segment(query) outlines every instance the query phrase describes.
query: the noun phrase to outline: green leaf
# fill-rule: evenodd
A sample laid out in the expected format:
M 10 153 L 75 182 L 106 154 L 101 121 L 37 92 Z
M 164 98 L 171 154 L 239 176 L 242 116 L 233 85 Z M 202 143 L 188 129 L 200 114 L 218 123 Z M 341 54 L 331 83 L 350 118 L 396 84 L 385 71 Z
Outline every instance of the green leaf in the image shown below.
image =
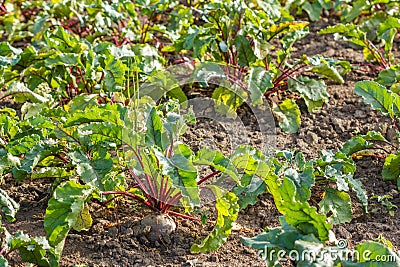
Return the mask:
M 312 112 L 317 108 L 321 107 L 323 103 L 328 102 L 329 96 L 326 90 L 326 86 L 323 80 L 315 80 L 307 77 L 299 76 L 297 78 L 299 82 L 289 79 L 288 84 L 290 90 L 299 92 L 305 98 L 309 113 Z
M 260 151 L 253 148 L 254 147 L 241 145 L 234 149 L 236 150 L 231 154 L 230 159 L 235 168 L 244 173 L 250 175 L 255 175 L 261 178 L 264 178 L 268 176 L 270 169 L 270 164 L 267 160 L 266 156 Z
M 362 183 L 358 180 L 352 177 L 348 177 L 348 183 L 352 189 L 356 194 L 357 197 L 363 205 L 364 211 L 364 212 L 368 212 L 368 196 L 365 190 L 365 189 L 362 188 Z
M 305 27 L 305 28 L 290 32 L 283 36 L 281 39 L 282 46 L 286 54 L 291 53 L 291 49 L 294 43 L 302 39 L 309 34 L 309 30 L 308 27 Z M 268 44 L 271 46 L 271 45 L 269 42 Z
M 319 267 L 336 267 L 328 256 L 329 254 L 329 247 L 324 248 L 323 244 L 314 235 L 310 234 L 305 235 L 293 226 L 287 224 L 287 223 L 281 216 L 280 220 L 283 227 L 268 229 L 264 232 L 252 238 L 240 237 L 243 244 L 257 250 L 259 255 L 265 262 L 268 267 L 280 266 L 279 263 L 285 255 L 289 255 L 298 259 L 296 266 Z M 311 255 L 324 255 L 324 257 L 308 257 Z
M 256 204 L 258 200 L 258 196 L 265 192 L 266 192 L 266 186 L 262 179 L 258 178 L 258 177 L 253 175 L 253 176 L 245 174 L 241 178 L 241 186 L 237 186 L 233 188 L 232 192 L 239 198 L 238 202 L 240 209 L 241 210 L 245 209 L 248 205 L 252 205 Z
M 347 173 L 344 174 L 339 170 L 329 165 L 325 167 L 324 176 L 325 177 L 336 182 L 337 189 L 341 191 L 349 191 L 348 178 L 351 177 L 351 174 Z
M 397 18 L 392 16 L 388 16 L 386 20 L 382 23 L 379 26 L 378 31 L 377 29 L 377 34 L 380 36 L 384 35 L 384 33 L 391 29 L 400 29 L 400 20 Z
M 313 234 L 320 240 L 323 242 L 329 239 L 329 231 L 332 227 L 331 223 L 326 222 L 326 215 L 317 213 L 316 208 L 309 205 L 308 202 L 302 202 L 298 201 L 297 193 L 295 185 L 291 179 L 285 177 L 279 186 L 276 179 L 268 179 L 265 181 L 270 192 L 274 196 L 274 201 L 279 212 L 283 214 L 286 222 L 306 234 Z
M 382 176 L 383 180 L 393 180 L 400 179 L 400 154 L 394 155 L 395 154 L 390 154 L 386 157 L 385 162 L 382 171 Z
M 7 56 L 11 54 L 15 54 L 18 55 L 22 53 L 24 51 L 18 48 L 14 48 L 10 43 L 6 42 L 0 42 L 0 55 L 3 56 Z
M 48 46 L 54 48 L 59 51 L 61 52 L 78 53 L 82 53 L 84 49 L 85 50 L 87 49 L 87 45 L 85 45 L 82 43 L 75 37 L 62 27 L 58 26 L 57 28 L 52 31 L 46 31 L 44 35 L 44 38 Z
M 373 143 L 369 142 L 370 141 L 386 141 L 386 140 L 382 135 L 381 133 L 373 131 L 369 131 L 366 135 L 362 135 L 356 136 L 352 138 L 345 143 L 340 151 L 347 155 L 350 155 L 359 151 L 365 150 L 373 147 Z
M 218 187 L 210 185 L 206 187 L 213 191 L 213 192 L 216 197 L 216 203 L 217 217 L 216 224 L 214 228 L 208 236 L 199 244 L 193 244 L 190 250 L 193 253 L 206 253 L 217 249 L 226 242 L 228 236 L 231 232 L 233 224 L 236 220 L 238 216 L 239 210 L 239 206 L 237 203 L 238 199 L 236 195 L 231 192 L 226 193 L 222 195 L 222 193 Z
M 51 248 L 47 241 L 44 237 L 37 237 L 31 238 L 27 235 L 26 235 L 21 232 L 12 237 L 11 245 L 10 249 L 18 248 L 22 259 L 24 262 L 28 262 L 36 264 L 40 266 L 50 266 L 48 259 L 46 257 L 46 250 L 49 250 Z
M 180 87 L 179 81 L 175 77 L 172 73 L 161 70 L 158 71 L 153 71 L 147 79 L 145 84 L 141 85 L 139 93 L 142 96 L 146 95 L 157 101 L 166 94 L 171 98 L 179 99 L 177 100 L 184 105 L 187 100 L 187 98 L 185 94 Z M 178 72 L 182 70 L 174 70 L 174 72 Z
M 104 69 L 105 69 L 104 85 L 106 90 L 112 92 L 117 92 L 123 90 L 126 81 L 125 77 L 125 73 L 128 71 L 128 67 L 119 60 L 112 56 L 108 56 L 104 61 L 105 65 Z
M 153 107 L 151 110 L 146 122 L 146 137 L 145 135 L 146 144 L 151 147 L 153 145 L 158 147 L 162 149 L 164 147 L 162 143 L 162 141 L 163 125 L 159 115 L 157 114 L 157 110 Z
M 383 86 L 373 81 L 360 81 L 355 84 L 355 93 L 363 97 L 364 102 L 370 105 L 374 109 L 381 111 L 385 115 L 389 115 L 392 119 L 394 116 L 394 108 L 393 106 L 395 102 L 399 102 L 400 100 L 398 100 L 400 97 L 396 95 L 388 90 Z
M 113 147 L 119 147 L 124 140 L 122 138 L 122 134 L 123 128 L 120 126 L 113 123 L 107 122 L 101 122 L 99 123 L 93 122 L 82 126 L 77 130 L 78 138 L 80 142 L 83 147 L 88 146 L 101 146 L 106 147 L 109 149 L 113 149 Z
M 399 19 L 391 16 L 388 16 L 388 17 L 384 22 L 380 24 L 378 30 L 377 29 L 377 34 L 382 40 L 384 44 L 384 48 L 385 54 L 389 57 L 389 61 L 393 55 L 391 54 L 394 38 L 397 32 L 397 29 L 400 29 L 400 23 Z
M 5 190 L 0 189 L 0 206 L 2 209 L 2 211 L 5 215 L 7 220 L 11 222 L 13 222 L 17 219 L 15 217 L 17 212 L 19 209 L 20 205 L 16 202 L 10 197 L 9 196 Z
M 40 162 L 47 157 L 58 154 L 63 148 L 57 144 L 55 140 L 49 139 L 47 140 L 41 141 L 33 147 L 26 153 L 24 158 L 21 162 L 21 164 L 20 169 L 26 172 L 27 173 L 32 173 L 33 171 Z
M 193 48 L 195 39 L 198 37 L 199 31 L 197 30 L 196 32 L 186 35 L 186 37 L 184 39 L 183 45 L 183 49 L 187 50 L 191 50 Z
M 11 266 L 9 265 L 7 260 L 2 256 L 4 255 L 0 255 L 0 267 L 7 267 Z
M 350 22 L 352 21 L 359 16 L 364 9 L 368 6 L 366 0 L 357 0 L 353 2 L 350 11 L 345 14 L 343 14 L 342 19 L 342 20 L 346 22 Z
M 72 66 L 82 66 L 82 63 L 80 62 L 79 55 L 74 53 L 61 53 L 50 57 L 45 60 L 45 64 L 49 66 L 53 65 Z
M 220 79 L 225 79 L 226 75 L 225 76 L 225 71 L 222 69 L 220 65 L 214 62 L 204 62 L 197 65 L 192 75 L 191 76 L 191 81 L 200 83 L 203 87 L 208 87 L 210 82 L 212 83 L 215 78 Z
M 266 191 L 266 186 L 263 180 L 263 178 L 267 177 L 270 171 L 270 166 L 265 156 L 262 152 L 251 147 L 245 146 L 238 146 L 235 150 L 230 157 L 232 163 L 240 173 L 245 172 L 240 179 L 240 183 L 233 188 L 232 192 L 234 192 L 238 198 L 238 203 L 241 210 L 245 208 L 249 205 L 252 205 L 256 203 L 258 199 L 258 196 Z
M 301 122 L 300 118 L 300 114 L 301 114 L 300 110 L 296 103 L 291 99 L 285 99 L 283 102 L 273 108 L 274 113 L 276 114 L 278 118 L 279 124 L 283 131 L 289 133 L 293 133 L 297 132 Z
M 296 199 L 300 201 L 304 202 L 308 201 L 311 195 L 311 187 L 314 185 L 315 179 L 313 172 L 313 168 L 311 164 L 307 168 L 300 173 L 296 170 L 293 168 L 287 168 L 284 172 L 284 176 L 292 180 L 296 187 L 297 193 Z
M 243 103 L 243 100 L 247 98 L 246 94 L 243 90 L 236 88 L 238 87 L 228 89 L 223 87 L 219 87 L 214 90 L 212 97 L 215 101 L 214 102 L 214 107 L 216 111 L 230 118 L 236 118 L 237 114 L 236 113 L 237 108 Z
M 397 66 L 392 66 L 388 69 L 384 70 L 379 73 L 378 78 L 375 79 L 375 81 L 384 86 L 389 87 L 390 87 L 399 83 L 400 81 L 400 65 L 395 65 Z M 391 89 L 393 92 L 392 88 Z
M 275 20 L 279 19 L 281 16 L 281 5 L 279 1 L 277 0 L 272 0 L 270 1 L 257 1 L 257 3 L 267 15 L 269 17 Z
M 333 224 L 339 224 L 349 222 L 352 220 L 351 200 L 349 195 L 345 192 L 341 192 L 341 191 L 328 188 L 325 188 L 325 194 L 323 198 L 319 204 L 320 211 L 328 216 L 328 221 Z M 331 211 L 332 215 L 330 217 L 329 214 Z
M 155 70 L 161 70 L 163 67 L 163 59 L 159 54 L 156 47 L 152 46 L 148 44 L 137 44 L 132 46 L 132 50 L 135 54 L 137 58 L 136 60 L 139 64 L 140 69 L 144 72 L 144 73 L 149 74 Z
M 317 21 L 320 17 L 321 12 L 322 14 L 322 6 L 316 1 L 312 3 L 311 3 L 307 1 L 302 5 L 302 8 L 306 11 L 309 16 L 311 21 Z
M 73 176 L 73 171 L 69 171 L 63 168 L 59 167 L 53 167 L 55 166 L 51 167 L 44 167 L 32 173 L 30 177 L 32 178 L 30 179 L 52 178 L 68 178 Z
M 317 165 L 324 168 L 323 172 L 315 175 L 323 176 L 327 178 L 336 182 L 337 189 L 341 191 L 348 191 L 350 187 L 356 194 L 359 200 L 363 205 L 365 213 L 368 209 L 368 197 L 366 191 L 362 187 L 362 183 L 358 180 L 353 178 L 354 173 L 356 169 L 355 164 L 351 157 L 339 151 L 334 154 L 330 151 L 326 151 L 322 150 L 323 157 L 315 161 Z
M 120 105 L 114 105 L 109 104 L 102 106 L 87 106 L 85 110 L 77 112 L 72 113 L 64 123 L 64 127 L 68 127 L 87 123 L 100 122 L 109 122 L 118 125 L 124 125 L 122 119 L 127 112 L 127 108 Z
M 250 43 L 245 36 L 241 35 L 236 35 L 234 42 L 238 55 L 238 64 L 243 67 L 249 66 L 251 63 L 255 62 L 257 58 L 256 57 L 250 44 Z
M 34 103 L 44 103 L 50 100 L 32 91 L 26 87 L 23 83 L 19 82 L 12 82 L 9 86 L 8 90 L 6 91 L 5 96 L 12 95 L 13 95 L 16 102 L 23 103 L 29 100 Z
M 13 236 L 11 237 L 10 244 L 10 250 L 18 249 L 23 262 L 27 262 L 35 264 L 39 266 L 51 266 L 48 257 L 47 253 L 51 248 L 47 240 L 43 237 L 30 237 L 22 232 L 18 232 Z
M 0 66 L 4 66 L 5 67 L 9 65 L 13 66 L 17 64 L 20 60 L 20 56 L 19 56 L 22 52 L 22 50 L 17 48 L 12 47 L 8 42 L 0 42 Z
M 300 240 L 304 235 L 301 233 L 294 227 L 287 224 L 280 228 L 276 228 L 268 229 L 269 230 L 251 238 L 241 237 L 241 240 L 244 245 L 252 248 L 257 250 L 259 254 L 266 263 L 266 266 L 271 267 L 278 266 L 280 259 L 276 254 L 278 253 L 271 253 L 274 251 L 276 252 L 280 250 L 290 250 L 294 249 L 294 244 L 296 240 Z
M 313 65 L 311 71 L 318 74 L 322 75 L 322 76 L 335 81 L 341 84 L 345 83 L 343 78 L 336 67 L 335 62 L 335 61 L 323 58 L 322 56 L 316 56 L 312 58 L 311 57 L 310 61 Z
M 358 25 L 350 24 L 344 24 L 338 23 L 340 24 L 334 24 L 336 25 L 326 27 L 326 28 L 319 31 L 318 34 L 329 34 L 338 33 L 343 34 L 351 32 L 355 30 L 359 27 Z
M 210 166 L 223 173 L 226 174 L 233 179 L 236 183 L 240 184 L 239 176 L 236 169 L 237 166 L 234 165 L 230 159 L 225 157 L 220 151 L 209 149 L 202 149 L 197 152 L 196 156 L 193 160 L 193 164 L 198 165 L 206 165 Z
M 110 172 L 113 166 L 113 161 L 109 158 L 101 158 L 96 159 L 96 158 L 89 160 L 85 154 L 81 151 L 74 151 L 69 154 L 73 162 L 77 166 L 76 171 L 82 181 L 86 184 L 91 186 L 95 188 L 102 189 L 102 184 L 101 182 L 105 175 Z
M 69 104 L 69 113 L 73 113 L 81 111 L 91 107 L 95 105 L 93 104 L 96 104 L 96 97 L 98 97 L 98 95 L 93 94 L 89 95 L 85 94 L 83 95 L 79 95 L 73 98 Z
M 265 68 L 259 67 L 253 67 L 250 71 L 248 82 L 248 89 L 250 92 L 250 96 L 253 105 L 262 104 L 263 102 L 263 96 L 267 89 L 272 88 L 273 88 L 272 77 L 273 77 L 271 73 L 265 70 Z
M 174 155 L 170 158 L 165 157 L 160 153 L 155 153 L 161 165 L 162 165 L 163 173 L 169 176 L 172 180 L 173 186 L 179 189 L 183 196 L 188 197 L 191 207 L 198 206 L 200 203 L 200 193 L 198 185 L 196 180 L 198 175 L 195 167 L 192 162 L 193 153 L 187 145 L 183 144 L 177 144 L 174 149 Z
M 179 140 L 181 135 L 185 133 L 187 129 L 187 123 L 195 123 L 196 119 L 192 109 L 190 107 L 185 114 L 181 114 L 180 109 L 183 106 L 174 101 L 170 107 L 166 107 L 167 110 L 169 110 L 165 117 L 164 116 L 165 121 L 163 122 L 163 126 L 168 136 L 170 141 L 173 140 Z M 166 147 L 164 143 L 164 149 Z
M 92 190 L 89 185 L 81 185 L 72 180 L 71 180 L 57 187 L 52 198 L 49 200 L 44 219 L 44 226 L 49 243 L 54 247 L 64 240 L 70 230 L 75 224 L 78 218 L 85 207 L 85 203 L 92 192 Z

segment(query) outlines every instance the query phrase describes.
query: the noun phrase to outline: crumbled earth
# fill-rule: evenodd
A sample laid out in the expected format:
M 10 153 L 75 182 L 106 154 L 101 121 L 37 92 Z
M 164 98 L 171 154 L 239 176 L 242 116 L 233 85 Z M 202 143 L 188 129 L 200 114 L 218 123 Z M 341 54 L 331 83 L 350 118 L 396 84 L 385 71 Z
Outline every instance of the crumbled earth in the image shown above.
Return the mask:
M 138 232 L 140 220 L 147 214 L 146 210 L 127 200 L 119 200 L 115 209 L 108 209 L 94 202 L 89 205 L 93 218 L 93 226 L 89 231 L 77 232 L 71 231 L 67 238 L 61 262 L 61 266 L 73 266 L 78 263 L 91 266 L 266 266 L 255 251 L 242 245 L 239 236 L 251 237 L 261 232 L 267 227 L 275 227 L 279 225 L 279 215 L 270 195 L 264 193 L 255 205 L 247 208 L 241 212 L 234 230 L 224 245 L 217 251 L 207 254 L 194 255 L 189 253 L 190 246 L 205 237 L 213 227 L 212 223 L 205 224 L 174 218 L 178 228 L 170 237 L 160 243 L 152 243 Z M 327 82 L 330 100 L 322 109 L 312 114 L 308 114 L 304 105 L 299 103 L 302 110 L 302 126 L 297 134 L 284 134 L 276 127 L 276 149 L 296 149 L 303 152 L 308 159 L 318 156 L 320 149 L 338 151 L 346 140 L 359 133 L 365 133 L 370 130 L 382 131 L 390 141 L 394 141 L 395 133 L 389 121 L 366 105 L 353 92 L 355 82 L 365 79 L 371 79 L 368 69 L 361 67 L 345 75 L 345 84 L 340 85 L 332 82 Z M 354 215 L 353 221 L 333 228 L 337 238 L 346 239 L 351 247 L 365 240 L 374 240 L 381 234 L 392 242 L 397 251 L 400 247 L 400 210 L 395 211 L 394 216 L 390 216 L 387 210 L 375 200 L 371 200 L 368 214 L 363 213 L 360 203 L 352 195 Z M 10 232 L 23 231 L 32 235 L 44 235 L 43 224 L 43 217 L 50 194 L 50 181 L 33 181 L 20 183 L 8 177 L 2 186 L 21 206 L 15 223 L 4 223 Z M 311 34 L 298 45 L 294 56 L 318 54 L 337 59 L 349 60 L 354 65 L 365 63 L 361 52 L 342 41 L 335 41 L 331 35 L 319 36 L 314 32 L 334 22 L 323 20 L 310 25 Z M 357 161 L 356 178 L 361 180 L 369 196 L 393 195 L 392 203 L 400 207 L 400 199 L 395 182 L 383 182 L 380 174 L 383 163 L 383 159 L 365 157 Z M 213 145 L 226 151 L 230 149 L 229 139 L 223 128 L 216 123 L 206 119 L 199 119 L 198 123 L 189 129 L 184 139 L 192 146 Z M 245 107 L 238 112 L 250 136 L 250 143 L 256 147 L 260 144 L 258 138 L 260 134 L 251 115 Z M 13 253 L 10 258 L 11 266 L 22 266 L 18 253 Z M 395 50 L 395 58 L 400 58 L 400 52 Z M 399 43 L 395 43 L 394 48 L 399 49 Z M 288 261 L 282 266 L 292 266 Z

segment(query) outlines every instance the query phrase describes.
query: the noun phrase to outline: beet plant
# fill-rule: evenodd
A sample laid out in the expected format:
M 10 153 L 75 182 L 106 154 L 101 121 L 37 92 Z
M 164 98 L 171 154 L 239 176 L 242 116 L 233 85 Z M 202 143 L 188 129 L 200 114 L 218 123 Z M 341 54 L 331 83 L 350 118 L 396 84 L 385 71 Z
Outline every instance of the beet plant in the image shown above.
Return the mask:
M 385 160 L 382 172 L 382 176 L 383 180 L 397 180 L 398 188 L 400 191 L 400 156 L 398 152 L 399 144 L 399 139 L 400 125 L 399 121 L 400 115 L 400 98 L 397 93 L 399 76 L 386 76 L 390 73 L 394 74 L 396 67 L 383 71 L 376 80 L 381 81 L 385 80 L 385 86 L 375 81 L 362 81 L 355 84 L 355 93 L 362 97 L 365 103 L 370 105 L 374 109 L 379 111 L 384 115 L 389 117 L 392 121 L 392 125 L 396 131 L 395 142 L 388 141 L 380 132 L 371 131 L 364 135 L 358 135 L 347 141 L 342 150 L 345 153 L 349 155 L 360 156 L 366 155 L 367 156 L 382 155 Z
M 126 99 L 129 90 L 125 90 L 126 86 L 126 73 L 129 69 L 129 60 L 141 62 L 136 71 L 141 78 L 145 79 L 147 75 L 153 71 L 162 69 L 163 61 L 155 48 L 145 44 L 118 47 L 109 42 L 97 42 L 91 43 L 67 31 L 61 27 L 54 28 L 56 29 L 44 31 L 44 43 L 39 47 L 31 45 L 22 50 L 12 47 L 8 42 L 2 42 L 0 55 L 3 59 L 0 69 L 2 74 L 1 85 L 10 88 L 4 97 L 25 92 L 29 95 L 35 95 L 36 99 L 30 104 L 26 104 L 26 108 L 23 108 L 24 113 L 28 111 L 32 114 L 44 107 L 54 107 L 67 103 L 74 97 L 81 94 L 99 94 L 101 103 L 112 102 L 114 98 L 118 99 L 121 92 Z
M 341 8 L 341 12 L 340 17 L 341 21 L 346 23 L 353 22 L 360 24 L 366 21 L 366 24 L 372 25 L 383 18 L 387 16 L 399 16 L 399 5 L 398 1 L 393 0 L 385 1 L 370 1 L 358 0 L 356 1 L 350 1 L 352 2 L 344 1 L 344 2 Z
M 314 79 L 315 75 L 331 79 L 340 83 L 344 82 L 341 75 L 351 68 L 347 62 L 333 60 L 317 55 L 311 57 L 304 55 L 298 59 L 290 59 L 294 44 L 308 34 L 308 22 L 294 21 L 288 21 L 278 12 L 273 3 L 258 4 L 241 1 L 231 1 L 229 2 L 216 2 L 194 10 L 195 13 L 200 15 L 204 23 L 197 25 L 192 25 L 187 31 L 187 35 L 182 37 L 176 42 L 175 46 L 178 51 L 192 50 L 191 55 L 205 64 L 198 65 L 197 72 L 201 77 L 203 70 L 210 62 L 223 64 L 228 67 L 224 74 L 229 82 L 234 83 L 235 89 L 216 88 L 213 93 L 213 98 L 225 105 L 229 106 L 231 110 L 236 110 L 243 102 L 243 98 L 254 105 L 262 104 L 265 96 L 282 129 L 286 132 L 295 133 L 300 125 L 300 110 L 297 104 L 292 98 L 286 96 L 288 92 L 304 100 L 309 112 L 316 110 L 329 100 L 324 81 L 320 79 Z M 275 48 L 278 37 L 281 47 Z
M 5 26 L 1 28 L 7 41 L 11 43 L 18 43 L 22 38 L 24 42 L 38 45 L 42 41 L 44 32 L 55 27 L 61 26 L 70 33 L 86 39 L 90 42 L 97 41 L 107 41 L 119 46 L 130 43 L 134 43 L 141 42 L 140 32 L 141 24 L 138 19 L 137 10 L 141 5 L 126 1 L 104 1 L 100 2 L 91 0 L 77 1 L 64 0 L 62 1 L 46 1 L 40 2 L 30 1 L 24 2 L 4 1 L 3 5 L 6 13 L 1 23 Z
M 318 34 L 335 34 L 335 38 L 341 38 L 349 42 L 358 48 L 362 49 L 364 57 L 368 62 L 366 66 L 370 67 L 378 73 L 383 70 L 390 68 L 395 63 L 392 51 L 394 39 L 400 26 L 400 23 L 397 17 L 379 13 L 359 25 L 350 23 L 346 24 L 335 24 L 319 31 Z
M 18 250 L 23 261 L 33 263 L 39 266 L 58 266 L 57 260 L 58 261 L 55 251 L 49 244 L 46 238 L 41 236 L 32 237 L 20 231 L 13 235 L 9 233 L 7 229 L 0 223 L 0 242 L 1 247 L 0 256 L 0 266 L 9 266 L 7 259 L 9 254 L 16 250 Z
M 1 172 L 3 176 L 10 172 L 17 180 L 48 178 L 53 178 L 52 197 L 48 202 L 44 223 L 47 239 L 59 260 L 66 235 L 72 228 L 78 231 L 89 229 L 91 225 L 91 218 L 87 203 L 93 199 L 109 204 L 114 195 L 125 195 L 149 208 L 155 214 L 143 220 L 143 224 L 149 224 L 154 232 L 148 233 L 152 240 L 158 238 L 176 228 L 166 215 L 172 215 L 194 220 L 201 219 L 187 213 L 209 202 L 214 203 L 217 217 L 214 230 L 199 244 L 192 245 L 192 252 L 206 252 L 217 249 L 225 242 L 240 209 L 254 203 L 265 188 L 261 178 L 268 173 L 269 167 L 265 155 L 249 147 L 240 146 L 228 157 L 216 150 L 202 149 L 195 153 L 186 145 L 180 142 L 180 135 L 186 130 L 186 122 L 194 120 L 189 110 L 186 114 L 181 113 L 177 102 L 167 102 L 156 109 L 151 99 L 145 97 L 129 102 L 131 106 L 126 106 L 122 103 L 99 104 L 99 95 L 79 95 L 67 104 L 53 109 L 45 108 L 36 115 L 20 121 L 12 109 L 3 109 L 1 115 Z M 206 165 L 211 168 L 210 173 L 200 175 L 199 168 Z M 211 196 L 207 201 L 201 198 L 203 194 Z M 14 97 L 28 96 L 21 92 Z M 154 218 L 159 222 L 164 220 L 167 224 L 155 223 Z M 134 181 L 128 186 L 128 177 Z
M 367 195 L 360 181 L 353 177 L 356 167 L 351 157 L 340 151 L 334 153 L 330 151 L 322 151 L 322 156 L 307 162 L 301 153 L 295 153 L 287 151 L 278 151 L 274 157 L 270 173 L 265 181 L 269 192 L 273 196 L 276 207 L 281 214 L 280 221 L 281 227 L 267 228 L 264 232 L 253 237 L 240 237 L 243 244 L 257 250 L 259 255 L 265 262 L 267 266 L 278 266 L 282 263 L 288 261 L 295 266 L 382 266 L 382 262 L 375 261 L 377 254 L 394 259 L 383 266 L 399 266 L 399 256 L 393 251 L 393 247 L 389 240 L 380 238 L 358 244 L 354 249 L 348 248 L 346 240 L 336 238 L 332 230 L 333 226 L 352 221 L 352 208 L 349 190 L 354 191 L 366 210 L 368 202 Z M 311 195 L 311 190 L 320 193 Z
M 284 262 L 289 262 L 295 266 L 324 266 L 328 267 L 343 266 L 359 267 L 366 266 L 377 267 L 379 266 L 396 267 L 400 266 L 399 262 L 400 258 L 393 249 L 393 245 L 387 239 L 377 239 L 373 241 L 366 241 L 357 245 L 354 249 L 347 248 L 347 241 L 342 239 L 337 240 L 332 232 L 330 244 L 328 244 L 315 237 L 312 233 L 305 233 L 287 223 L 283 217 L 280 221 L 282 226 L 269 229 L 262 233 L 252 238 L 242 237 L 243 244 L 257 250 L 259 255 L 265 262 L 268 267 L 278 266 Z M 384 258 L 392 260 L 384 261 L 378 261 L 377 259 Z
M 165 234 L 169 234 L 175 227 L 167 215 L 177 216 L 191 220 L 200 220 L 199 217 L 183 214 L 176 210 L 188 211 L 200 208 L 203 205 L 214 202 L 217 215 L 216 224 L 213 231 L 199 244 L 192 245 L 191 252 L 206 252 L 217 249 L 224 243 L 232 228 L 232 224 L 237 218 L 239 210 L 244 208 L 249 204 L 254 204 L 258 195 L 265 191 L 265 187 L 259 177 L 268 173 L 269 167 L 262 153 L 249 147 L 240 146 L 227 158 L 220 151 L 204 148 L 195 153 L 185 144 L 181 142 L 180 135 L 184 133 L 186 128 L 186 121 L 193 121 L 193 114 L 189 113 L 183 114 L 179 113 L 179 105 L 174 105 L 167 104 L 158 109 L 152 107 L 147 119 L 145 136 L 140 136 L 144 143 L 132 145 L 125 151 L 128 172 L 135 182 L 134 186 L 127 191 L 106 191 L 101 194 L 123 195 L 141 203 L 154 212 L 152 215 L 146 217 L 141 223 L 144 228 L 150 227 L 151 231 L 145 233 L 151 241 L 162 239 Z M 211 168 L 211 172 L 200 174 L 200 169 L 205 166 Z
M 348 1 L 343 0 L 327 1 L 311 1 L 295 0 L 293 1 L 279 1 L 284 3 L 283 8 L 289 13 L 295 15 L 299 15 L 305 12 L 308 16 L 311 21 L 317 21 L 324 15 L 335 15 L 341 12 L 345 8 Z

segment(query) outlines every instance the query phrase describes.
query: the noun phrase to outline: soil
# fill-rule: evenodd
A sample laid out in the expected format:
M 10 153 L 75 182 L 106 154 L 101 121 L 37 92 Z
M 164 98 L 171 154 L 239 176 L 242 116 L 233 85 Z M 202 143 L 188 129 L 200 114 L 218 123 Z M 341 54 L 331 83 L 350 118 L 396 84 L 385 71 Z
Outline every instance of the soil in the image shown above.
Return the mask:
M 247 208 L 241 212 L 234 230 L 224 245 L 217 251 L 207 254 L 194 255 L 189 253 L 190 246 L 206 236 L 213 227 L 212 223 L 205 224 L 174 218 L 177 230 L 162 242 L 153 244 L 144 236 L 139 235 L 140 220 L 148 214 L 143 208 L 122 199 L 114 210 L 107 209 L 95 202 L 90 204 L 90 210 L 93 217 L 93 225 L 89 231 L 77 232 L 71 231 L 67 238 L 61 262 L 61 266 L 73 266 L 78 263 L 91 266 L 266 266 L 255 251 L 242 245 L 239 236 L 252 237 L 267 228 L 279 226 L 279 214 L 276 209 L 271 196 L 263 193 L 255 205 Z M 300 103 L 302 110 L 302 125 L 297 134 L 285 134 L 277 127 L 276 149 L 297 149 L 305 154 L 308 159 L 317 156 L 320 149 L 338 151 L 346 140 L 359 133 L 365 133 L 370 130 L 383 131 L 389 140 L 394 141 L 395 136 L 389 120 L 372 110 L 353 92 L 355 82 L 365 79 L 371 79 L 368 72 L 360 68 L 347 74 L 343 85 L 332 82 L 327 82 L 330 100 L 321 110 L 309 115 L 304 106 Z M 353 198 L 354 219 L 350 222 L 333 228 L 337 238 L 346 239 L 351 247 L 365 240 L 374 240 L 381 234 L 392 242 L 396 251 L 400 248 L 400 209 L 395 210 L 394 216 L 390 216 L 387 210 L 375 200 L 370 200 L 369 214 L 364 214 L 359 203 Z M 43 228 L 43 216 L 49 196 L 50 181 L 34 181 L 19 183 L 7 177 L 5 182 L 2 186 L 21 206 L 16 223 L 4 223 L 10 232 L 23 231 L 33 236 L 45 234 Z M 315 31 L 333 23 L 333 21 L 323 20 L 310 25 L 311 34 L 298 44 L 294 56 L 318 54 L 337 59 L 347 60 L 356 65 L 364 63 L 362 52 L 341 41 L 335 41 L 331 35 L 318 36 Z M 383 182 L 380 174 L 383 164 L 383 159 L 366 157 L 357 161 L 356 178 L 361 180 L 370 197 L 374 195 L 393 195 L 392 203 L 400 207 L 400 196 L 395 182 Z M 229 146 L 226 136 L 218 125 L 208 120 L 200 119 L 184 137 L 193 146 L 199 146 L 203 142 L 213 142 L 221 148 Z M 250 134 L 252 144 L 257 147 L 259 134 L 245 108 L 239 112 L 239 116 L 244 120 L 246 129 Z M 9 257 L 11 266 L 22 266 L 18 253 L 14 253 Z M 400 52 L 396 50 L 394 58 L 400 58 Z M 399 42 L 393 46 L 399 48 Z M 282 265 L 292 266 L 287 262 Z

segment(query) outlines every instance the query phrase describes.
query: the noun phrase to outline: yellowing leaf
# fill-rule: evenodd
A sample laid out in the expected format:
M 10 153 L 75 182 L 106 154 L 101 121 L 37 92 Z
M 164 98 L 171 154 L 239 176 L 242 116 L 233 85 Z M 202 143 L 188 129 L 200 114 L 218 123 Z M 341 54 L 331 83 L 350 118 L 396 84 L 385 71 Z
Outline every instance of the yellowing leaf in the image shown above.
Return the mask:
M 92 225 L 92 217 L 91 217 L 87 203 L 86 203 L 84 207 L 77 217 L 76 221 L 75 222 L 72 227 L 75 230 L 79 232 L 83 230 L 89 230 L 89 229 Z

